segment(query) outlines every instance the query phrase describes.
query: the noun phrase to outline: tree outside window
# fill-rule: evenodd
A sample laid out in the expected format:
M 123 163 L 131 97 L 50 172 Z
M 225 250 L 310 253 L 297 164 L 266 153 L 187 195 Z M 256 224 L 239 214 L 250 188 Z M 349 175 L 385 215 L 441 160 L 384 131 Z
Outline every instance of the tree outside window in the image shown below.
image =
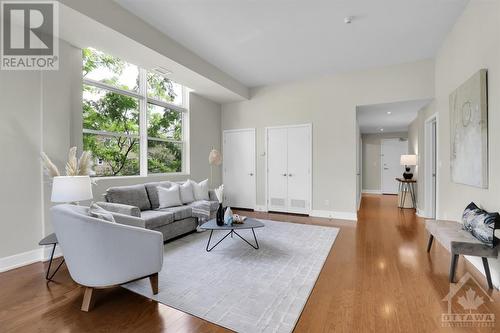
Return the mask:
M 165 77 L 139 68 L 120 59 L 89 48 L 83 50 L 83 141 L 84 149 L 92 152 L 95 159 L 96 176 L 126 176 L 150 173 L 182 172 L 182 155 L 184 150 L 183 131 L 183 116 L 186 110 L 182 108 L 183 87 Z M 141 136 L 140 118 L 145 112 L 147 123 L 145 133 Z M 145 154 L 143 159 L 147 161 L 147 170 L 141 171 L 141 154 Z M 141 95 L 141 82 L 147 83 L 146 96 Z M 146 141 L 147 151 L 141 152 L 141 137 Z

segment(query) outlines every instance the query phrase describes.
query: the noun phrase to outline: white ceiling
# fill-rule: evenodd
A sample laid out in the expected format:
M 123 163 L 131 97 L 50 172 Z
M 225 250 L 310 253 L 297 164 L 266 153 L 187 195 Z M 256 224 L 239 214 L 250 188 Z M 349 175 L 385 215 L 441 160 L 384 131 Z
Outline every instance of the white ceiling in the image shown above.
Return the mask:
M 408 126 L 417 116 L 418 111 L 431 102 L 425 98 L 424 100 L 418 100 L 369 105 L 357 106 L 357 118 L 361 134 L 385 133 L 404 132 L 408 131 Z
M 434 57 L 445 36 L 469 0 L 225 0 L 114 0 L 121 5 L 206 60 L 249 87 L 265 85 L 299 79 L 312 76 L 415 61 Z M 351 25 L 344 24 L 344 16 L 354 16 Z

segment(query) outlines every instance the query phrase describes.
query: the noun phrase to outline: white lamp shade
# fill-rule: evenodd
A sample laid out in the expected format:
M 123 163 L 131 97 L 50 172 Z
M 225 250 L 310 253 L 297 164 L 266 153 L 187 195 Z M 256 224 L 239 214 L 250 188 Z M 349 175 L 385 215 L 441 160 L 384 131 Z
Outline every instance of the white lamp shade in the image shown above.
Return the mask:
M 210 165 L 215 165 L 217 166 L 221 164 L 222 162 L 222 157 L 221 153 L 217 150 L 216 149 L 212 149 L 209 154 L 208 160 Z
M 417 155 L 401 155 L 400 163 L 401 165 L 405 165 L 412 166 L 417 165 Z
M 76 202 L 85 200 L 89 200 L 93 198 L 91 183 L 91 180 L 89 176 L 58 176 L 53 178 L 53 182 L 51 200 L 53 202 L 61 203 Z

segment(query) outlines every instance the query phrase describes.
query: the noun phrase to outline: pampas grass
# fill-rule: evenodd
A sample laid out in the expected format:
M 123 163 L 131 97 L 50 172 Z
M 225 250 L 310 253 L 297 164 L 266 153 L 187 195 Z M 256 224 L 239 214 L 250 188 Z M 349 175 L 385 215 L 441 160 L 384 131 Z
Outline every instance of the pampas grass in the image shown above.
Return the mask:
M 93 165 L 91 156 L 90 152 L 86 151 L 84 151 L 78 161 L 78 175 L 89 175 L 92 173 L 92 169 Z
M 60 176 L 60 173 L 57 167 L 44 152 L 40 152 L 42 153 L 40 154 L 43 164 L 45 173 L 50 177 L 55 177 Z
M 91 153 L 87 151 L 84 151 L 78 160 L 76 153 L 77 153 L 77 147 L 73 147 L 69 149 L 68 157 L 68 161 L 65 166 L 66 176 L 84 176 L 91 175 L 93 166 Z M 43 163 L 45 173 L 50 177 L 56 177 L 61 175 L 57 167 L 43 151 L 40 155 Z

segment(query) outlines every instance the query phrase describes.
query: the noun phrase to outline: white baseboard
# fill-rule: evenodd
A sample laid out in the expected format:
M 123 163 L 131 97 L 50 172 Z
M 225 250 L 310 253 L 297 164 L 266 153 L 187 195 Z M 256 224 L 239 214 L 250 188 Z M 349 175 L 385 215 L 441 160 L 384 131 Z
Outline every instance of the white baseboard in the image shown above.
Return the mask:
M 326 218 L 337 219 L 348 220 L 353 221 L 357 221 L 357 214 L 352 212 L 340 212 L 336 211 L 316 210 L 312 210 L 310 214 L 310 216 Z
M 382 194 L 382 191 L 380 190 L 374 190 L 364 189 L 363 188 L 362 193 L 369 194 Z
M 416 213 L 416 215 L 423 218 L 427 218 L 429 216 L 427 216 L 425 211 L 422 210 L 417 208 Z
M 52 248 L 52 246 L 45 246 L 47 247 L 40 248 L 9 256 L 0 258 L 0 273 L 31 264 L 36 262 L 45 261 L 49 260 Z M 54 258 L 62 256 L 62 251 L 61 253 L 60 247 L 56 247 Z
M 257 205 L 254 207 L 254 211 L 265 212 L 267 212 L 268 211 L 266 206 Z

